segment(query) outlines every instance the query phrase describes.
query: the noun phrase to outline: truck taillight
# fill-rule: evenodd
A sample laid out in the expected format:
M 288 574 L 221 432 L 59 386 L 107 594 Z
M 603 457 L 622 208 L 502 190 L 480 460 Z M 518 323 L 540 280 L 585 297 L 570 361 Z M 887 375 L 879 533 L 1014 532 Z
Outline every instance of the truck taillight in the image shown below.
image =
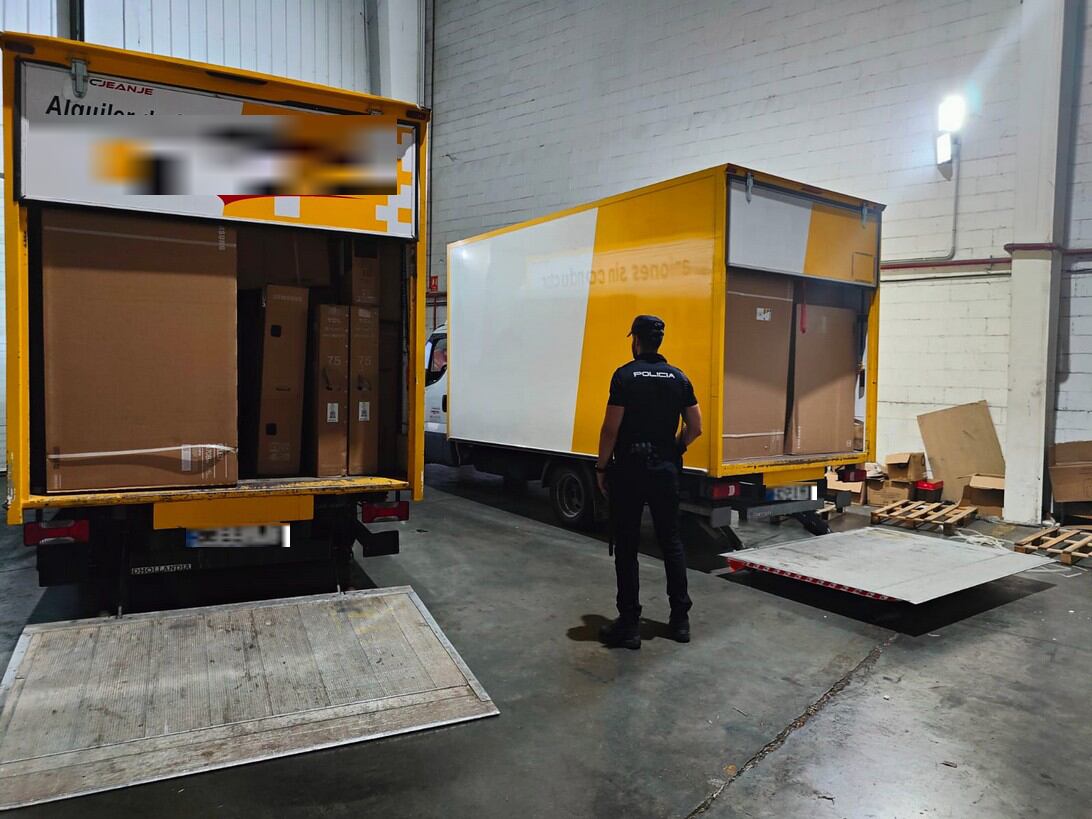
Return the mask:
M 845 467 L 838 470 L 837 473 L 841 481 L 849 483 L 861 482 L 865 480 L 867 476 L 867 471 L 859 467 Z
M 45 544 L 84 543 L 89 542 L 89 520 L 53 520 L 46 522 L 28 523 L 23 525 L 24 542 L 25 546 L 35 546 Z
M 711 492 L 711 498 L 714 500 L 722 500 L 741 496 L 741 487 L 739 483 L 733 482 L 718 481 L 712 485 Z
M 388 521 L 405 521 L 409 519 L 409 501 L 396 501 L 392 502 L 361 502 L 361 521 L 365 524 Z

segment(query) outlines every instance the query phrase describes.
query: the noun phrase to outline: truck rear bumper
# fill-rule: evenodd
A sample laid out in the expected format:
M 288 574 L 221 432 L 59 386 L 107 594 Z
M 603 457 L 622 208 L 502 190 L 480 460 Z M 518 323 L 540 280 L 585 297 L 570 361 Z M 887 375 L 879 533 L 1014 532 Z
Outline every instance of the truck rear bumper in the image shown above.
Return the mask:
M 361 476 L 334 478 L 289 478 L 241 480 L 236 486 L 127 491 L 86 492 L 51 495 L 33 494 L 23 498 L 22 509 L 40 509 L 150 504 L 177 501 L 193 501 L 302 495 L 338 495 L 407 490 L 411 487 L 408 481 L 396 478 Z M 9 516 L 9 523 L 22 523 L 17 519 L 12 521 Z

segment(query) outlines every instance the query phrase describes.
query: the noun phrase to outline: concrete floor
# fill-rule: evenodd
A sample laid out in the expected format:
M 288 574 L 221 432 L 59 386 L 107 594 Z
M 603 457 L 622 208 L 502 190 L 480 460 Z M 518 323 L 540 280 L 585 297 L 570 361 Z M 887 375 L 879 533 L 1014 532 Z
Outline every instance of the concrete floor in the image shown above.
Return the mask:
M 703 571 L 723 564 L 713 553 L 691 553 L 694 642 L 681 646 L 663 637 L 667 612 L 661 564 L 652 556 L 642 559 L 646 642 L 640 652 L 604 649 L 595 642 L 596 627 L 613 615 L 613 572 L 603 540 L 553 527 L 542 491 L 506 496 L 497 481 L 468 473 L 429 468 L 429 500 L 415 507 L 398 556 L 367 560 L 363 582 L 412 585 L 501 709 L 497 718 L 114 792 L 23 811 L 28 816 L 202 815 L 357 816 L 367 812 L 391 816 L 814 816 L 1087 816 L 1092 773 L 1092 729 L 1084 713 L 1092 664 L 1092 577 L 1088 571 L 1047 567 L 914 608 L 869 601 L 788 580 L 746 573 L 723 579 Z M 10 532 L 0 541 L 0 660 L 5 661 L 23 622 L 77 615 L 76 596 L 60 588 L 42 595 L 34 584 L 33 557 Z M 775 527 L 755 522 L 740 528 L 747 545 L 806 536 L 794 521 Z M 864 517 L 846 514 L 836 527 L 862 526 Z

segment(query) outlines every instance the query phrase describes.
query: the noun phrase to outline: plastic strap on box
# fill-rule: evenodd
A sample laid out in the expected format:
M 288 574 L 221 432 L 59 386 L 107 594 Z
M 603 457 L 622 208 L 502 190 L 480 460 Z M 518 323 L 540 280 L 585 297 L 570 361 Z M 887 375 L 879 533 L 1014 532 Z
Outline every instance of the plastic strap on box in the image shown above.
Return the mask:
M 181 452 L 188 449 L 199 449 L 210 450 L 225 453 L 237 453 L 237 448 L 221 444 L 188 444 L 175 446 L 152 448 L 78 453 L 48 454 L 46 459 L 53 460 L 72 460 L 93 458 Z

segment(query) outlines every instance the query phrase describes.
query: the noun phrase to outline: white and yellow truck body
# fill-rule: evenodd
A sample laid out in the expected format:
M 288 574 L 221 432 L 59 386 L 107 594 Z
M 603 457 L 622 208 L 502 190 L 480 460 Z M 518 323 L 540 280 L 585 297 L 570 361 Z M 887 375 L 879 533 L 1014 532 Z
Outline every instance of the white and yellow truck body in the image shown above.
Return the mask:
M 566 484 L 561 499 L 591 485 L 591 459 L 595 457 L 612 372 L 630 358 L 628 328 L 635 314 L 650 313 L 663 317 L 667 327 L 662 353 L 691 377 L 705 420 L 705 433 L 685 454 L 690 509 L 712 513 L 721 505 L 753 504 L 773 487 L 817 485 L 828 469 L 854 467 L 872 459 L 875 441 L 879 250 L 882 204 L 813 187 L 733 165 L 722 165 L 452 243 L 448 247 L 448 325 L 430 339 L 430 352 L 445 335 L 449 368 L 441 374 L 435 366 L 426 393 L 426 428 L 431 459 L 472 463 L 489 472 Z M 832 284 L 859 308 L 860 329 L 858 414 L 863 425 L 863 440 L 845 451 L 731 460 L 723 456 L 725 402 L 747 401 L 747 394 L 725 394 L 726 299 L 731 298 L 733 271 L 752 271 Z M 814 501 L 818 492 L 800 489 L 781 496 Z M 714 514 L 718 526 L 727 519 Z

